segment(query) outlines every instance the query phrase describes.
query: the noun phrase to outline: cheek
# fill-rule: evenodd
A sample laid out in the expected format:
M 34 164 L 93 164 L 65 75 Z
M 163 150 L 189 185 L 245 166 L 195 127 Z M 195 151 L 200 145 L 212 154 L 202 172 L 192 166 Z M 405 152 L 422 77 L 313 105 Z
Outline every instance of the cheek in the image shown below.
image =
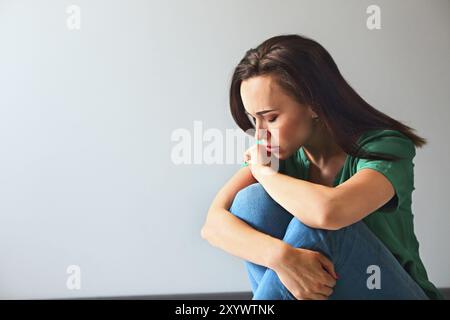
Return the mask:
M 302 144 L 306 136 L 306 133 L 308 129 L 306 124 L 304 125 L 301 123 L 296 122 L 288 124 L 290 125 L 280 128 L 279 132 L 280 144 L 288 151 L 294 151 L 298 149 Z

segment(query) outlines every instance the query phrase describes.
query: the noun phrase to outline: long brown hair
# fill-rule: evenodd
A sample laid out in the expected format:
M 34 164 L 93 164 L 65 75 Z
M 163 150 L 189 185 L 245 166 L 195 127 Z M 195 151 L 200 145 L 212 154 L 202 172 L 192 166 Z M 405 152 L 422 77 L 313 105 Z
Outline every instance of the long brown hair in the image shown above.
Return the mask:
M 347 82 L 343 77 L 331 56 L 324 47 L 315 41 L 306 37 L 294 34 L 276 36 L 266 40 L 257 47 L 248 50 L 235 69 L 232 77 L 229 95 L 231 112 L 234 120 L 240 128 L 246 132 L 254 127 L 252 123 L 246 114 L 240 94 L 241 82 L 252 77 L 262 75 L 269 75 L 274 76 L 278 84 L 300 104 L 311 106 L 312 110 L 316 112 L 338 144 L 346 153 L 356 157 L 371 159 L 396 160 L 401 158 L 393 155 L 372 152 L 368 153 L 357 144 L 358 137 L 363 133 L 369 130 L 387 129 L 399 131 L 410 139 L 415 146 L 421 147 L 428 142 L 423 138 L 413 133 L 414 129 L 394 119 L 374 108 L 361 97 Z

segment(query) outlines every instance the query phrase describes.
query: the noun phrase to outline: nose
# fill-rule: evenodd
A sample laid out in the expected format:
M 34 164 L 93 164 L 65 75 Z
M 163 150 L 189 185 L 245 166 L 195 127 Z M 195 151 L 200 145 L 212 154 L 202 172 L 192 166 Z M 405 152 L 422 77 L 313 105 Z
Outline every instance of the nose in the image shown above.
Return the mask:
M 260 128 L 260 127 L 256 130 L 258 130 L 257 135 L 258 133 L 259 140 L 263 140 L 266 144 L 271 144 L 269 143 L 271 136 L 271 134 L 269 130 L 264 128 Z

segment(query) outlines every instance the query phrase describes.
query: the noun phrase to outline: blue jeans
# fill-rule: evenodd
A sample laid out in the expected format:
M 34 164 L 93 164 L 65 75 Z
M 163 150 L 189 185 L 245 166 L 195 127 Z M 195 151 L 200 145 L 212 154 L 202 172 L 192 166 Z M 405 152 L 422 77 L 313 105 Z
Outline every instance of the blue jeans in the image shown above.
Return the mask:
M 317 229 L 306 226 L 272 199 L 258 182 L 238 191 L 229 211 L 233 214 L 257 230 L 282 240 L 296 248 L 303 248 L 320 252 L 332 261 L 339 278 L 328 299 L 428 299 L 422 289 L 408 274 L 392 254 L 374 234 L 370 231 L 362 220 L 339 230 L 327 230 Z M 275 271 L 264 266 L 245 261 L 246 268 L 253 294 L 252 300 L 292 300 L 296 299 L 286 288 L 279 279 Z M 374 276 L 378 271 L 378 279 Z

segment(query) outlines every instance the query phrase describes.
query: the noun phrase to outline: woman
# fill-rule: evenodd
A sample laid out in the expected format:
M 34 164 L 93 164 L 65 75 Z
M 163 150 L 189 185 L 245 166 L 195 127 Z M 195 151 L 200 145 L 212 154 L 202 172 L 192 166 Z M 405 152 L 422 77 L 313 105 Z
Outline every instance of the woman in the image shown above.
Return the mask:
M 414 233 L 411 197 L 414 186 L 413 160 L 416 146 L 421 147 L 427 141 L 413 133 L 413 129 L 375 109 L 360 97 L 343 78 L 329 53 L 317 42 L 299 35 L 281 35 L 266 40 L 256 48 L 248 51 L 235 69 L 230 88 L 231 113 L 238 126 L 245 131 L 256 129 L 257 144 L 246 151 L 245 159 L 249 165 L 240 169 L 217 194 L 209 210 L 202 234 L 211 244 L 245 260 L 254 300 L 261 299 L 443 299 L 442 295 L 428 279 L 427 274 L 418 252 L 419 244 Z M 274 159 L 278 160 L 279 168 L 273 168 Z M 271 161 L 263 161 L 265 151 Z

